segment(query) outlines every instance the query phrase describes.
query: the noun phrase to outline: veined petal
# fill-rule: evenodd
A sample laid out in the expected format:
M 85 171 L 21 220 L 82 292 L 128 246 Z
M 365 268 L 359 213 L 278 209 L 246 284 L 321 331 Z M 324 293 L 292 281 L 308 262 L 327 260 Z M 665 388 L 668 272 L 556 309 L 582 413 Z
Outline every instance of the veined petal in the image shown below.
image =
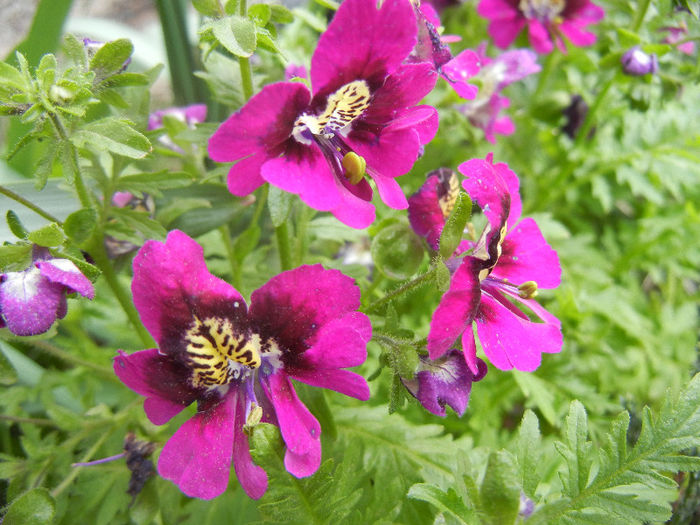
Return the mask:
M 335 369 L 306 369 L 296 368 L 289 371 L 290 377 L 301 382 L 312 386 L 329 389 L 360 400 L 365 401 L 369 399 L 370 395 L 369 387 L 364 377 L 351 371 Z
M 476 318 L 477 330 L 484 352 L 494 366 L 503 370 L 515 368 L 521 371 L 533 371 L 540 365 L 542 352 L 557 352 L 561 347 L 561 332 L 558 326 L 546 323 L 536 323 L 515 314 L 500 302 L 484 292 L 481 300 L 481 304 Z
M 467 49 L 460 53 L 442 67 L 442 72 L 444 77 L 461 98 L 470 100 L 475 98 L 478 91 L 478 87 L 467 82 L 468 79 L 476 75 L 480 69 L 479 65 L 480 61 L 479 57 L 474 51 Z
M 290 353 L 286 356 L 290 359 L 311 347 L 317 332 L 327 323 L 337 318 L 341 318 L 358 308 L 360 303 L 360 292 L 353 279 L 344 275 L 339 270 L 327 270 L 319 264 L 311 266 L 306 265 L 279 274 L 252 293 L 249 314 L 251 323 L 255 331 L 265 338 L 272 338 Z
M 265 86 L 261 91 L 254 96 L 238 111 L 221 124 L 209 141 L 208 150 L 211 159 L 220 162 L 235 161 L 255 153 L 269 156 L 272 150 L 272 157 L 280 153 L 276 149 L 290 137 L 295 120 L 308 106 L 310 99 L 310 93 L 304 84 L 296 82 L 280 82 Z
M 332 320 L 323 325 L 314 335 L 311 342 L 312 346 L 303 354 L 303 361 L 309 369 L 321 368 L 343 368 L 357 366 L 365 362 L 367 355 L 366 345 L 371 338 L 372 330 L 370 320 L 365 314 L 358 312 L 351 312 L 346 315 Z
M 473 257 L 467 256 L 453 276 L 448 290 L 443 296 L 438 307 L 434 313 L 430 325 L 430 330 L 427 340 L 427 347 L 430 359 L 436 359 L 444 354 L 449 349 L 460 334 L 471 325 L 479 307 L 481 293 L 478 275 L 482 261 Z
M 36 266 L 40 271 L 41 275 L 45 277 L 51 282 L 62 285 L 70 290 L 90 299 L 94 299 L 94 288 L 90 280 L 84 275 L 80 271 L 76 265 L 71 261 L 67 259 L 48 259 L 50 260 L 37 261 Z
M 188 380 L 190 373 L 186 367 L 170 358 L 159 353 L 157 349 L 150 349 L 129 354 L 119 351 L 118 355 L 114 360 L 113 369 L 118 378 L 129 388 L 135 392 L 146 397 L 144 409 L 149 420 L 156 425 L 163 425 L 195 400 L 201 392 L 190 387 Z
M 180 427 L 164 446 L 158 461 L 158 472 L 163 478 L 171 480 L 188 496 L 211 500 L 224 492 L 228 485 L 234 442 L 234 429 L 236 410 L 236 395 L 230 392 L 205 412 L 199 412 Z
M 201 246 L 183 232 L 175 230 L 170 232 L 165 242 L 147 241 L 133 260 L 134 276 L 132 287 L 134 302 L 143 323 L 159 345 L 161 353 L 177 352 L 184 332 L 196 318 L 223 317 L 235 322 L 245 323 L 246 306 L 242 297 L 232 286 L 211 274 L 206 267 Z
M 502 245 L 502 253 L 491 275 L 503 279 L 507 279 L 514 284 L 518 285 L 528 281 L 535 281 L 540 288 L 555 288 L 560 284 L 561 270 L 557 253 L 550 246 L 544 238 L 535 221 L 530 218 L 525 218 L 509 231 Z
M 238 161 L 233 165 L 229 171 L 227 178 L 227 187 L 232 194 L 240 197 L 245 196 L 251 193 L 265 182 L 261 174 L 261 168 L 264 163 L 269 160 L 264 152 L 259 151 L 254 154 Z
M 368 140 L 355 134 L 351 134 L 346 141 L 351 148 L 366 161 L 369 175 L 376 180 L 378 176 L 393 178 L 406 174 L 411 170 L 421 151 L 421 145 L 418 133 L 409 127 L 397 126 L 390 125 L 382 130 L 380 134 L 372 140 Z
M 283 439 L 287 447 L 285 455 L 285 466 L 288 472 L 297 477 L 305 477 L 315 473 L 320 465 L 321 455 L 320 433 L 321 429 L 319 423 L 298 398 L 287 376 L 281 372 L 262 378 L 262 384 L 268 397 L 274 406 Z
M 328 28 L 321 36 L 311 61 L 311 80 L 314 95 L 320 92 L 329 93 L 350 82 L 359 79 L 366 79 L 371 84 L 380 85 L 386 76 L 392 73 L 410 54 L 416 42 L 417 28 L 413 8 L 409 0 L 386 0 L 378 10 L 376 2 L 365 0 L 346 0 L 340 6 Z M 348 37 L 357 34 L 356 38 Z

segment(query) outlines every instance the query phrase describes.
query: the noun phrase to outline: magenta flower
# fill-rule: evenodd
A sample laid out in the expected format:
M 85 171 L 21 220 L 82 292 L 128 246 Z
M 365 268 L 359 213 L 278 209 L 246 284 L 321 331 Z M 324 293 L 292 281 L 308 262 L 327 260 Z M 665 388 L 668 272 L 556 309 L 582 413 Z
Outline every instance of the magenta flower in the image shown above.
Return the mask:
M 186 495 L 207 499 L 218 496 L 227 488 L 232 461 L 239 482 L 250 498 L 260 498 L 268 487 L 264 470 L 253 463 L 243 428 L 252 409 L 262 408 L 262 421 L 278 425 L 287 448 L 284 461 L 287 471 L 298 477 L 309 476 L 317 470 L 321 461 L 320 424 L 296 396 L 290 377 L 308 385 L 328 388 L 365 401 L 370 393 L 364 378 L 343 368 L 359 365 L 366 359 L 366 342 L 372 337 L 368 317 L 356 311 L 360 303 L 360 292 L 352 279 L 335 270 L 322 269 L 321 265 L 305 266 L 279 274 L 252 294 L 250 308 L 234 288 L 211 274 L 206 268 L 202 248 L 184 233 L 173 230 L 164 242 L 148 241 L 135 257 L 132 290 L 136 307 L 145 326 L 157 342 L 159 347 L 126 355 L 121 351 L 114 364 L 115 373 L 129 388 L 146 397 L 144 411 L 153 424 L 163 425 L 193 402 L 197 402 L 197 413 L 180 427 L 163 448 L 158 463 L 159 475 L 174 482 Z
M 463 415 L 467 406 L 473 382 L 480 381 L 487 373 L 486 363 L 480 359 L 476 359 L 477 372 L 473 373 L 466 365 L 463 355 L 457 350 L 453 349 L 441 357 L 434 361 L 424 356 L 420 357 L 418 369 L 414 378 L 410 380 L 402 379 L 403 384 L 412 395 L 422 404 L 425 409 L 434 414 L 440 416 L 446 416 L 445 405 L 449 405 L 459 416 Z
M 346 0 L 341 5 L 325 33 L 321 37 L 311 62 L 311 91 L 300 82 L 284 82 L 267 85 L 242 108 L 223 123 L 210 139 L 209 152 L 212 159 L 220 162 L 237 161 L 228 174 L 228 188 L 235 195 L 246 196 L 266 181 L 286 191 L 297 194 L 309 207 L 330 212 L 347 225 L 362 229 L 374 221 L 375 211 L 371 203 L 372 190 L 364 175 L 373 178 L 382 201 L 394 209 L 407 208 L 407 201 L 395 178 L 408 172 L 427 143 L 437 131 L 437 112 L 432 106 L 416 105 L 433 87 L 437 77 L 429 64 L 403 63 L 416 43 L 416 24 L 413 9 L 408 0 L 386 0 L 378 10 L 374 0 Z
M 479 81 L 480 87 L 478 93 L 473 101 L 460 105 L 459 109 L 469 120 L 473 125 L 483 130 L 486 138 L 489 142 L 495 143 L 495 134 L 509 135 L 515 131 L 515 125 L 509 117 L 500 115 L 502 109 L 509 107 L 510 103 L 508 98 L 501 95 L 501 91 L 507 86 L 541 70 L 536 61 L 538 56 L 531 51 L 523 49 L 506 51 L 494 59 L 489 58 L 485 53 L 486 45 L 482 43 L 476 51 L 481 68 L 474 78 Z
M 554 42 L 561 51 L 565 52 L 564 36 L 575 46 L 587 46 L 595 43 L 596 35 L 584 29 L 589 25 L 599 22 L 604 16 L 604 10 L 589 0 L 481 0 L 477 10 L 480 15 L 490 20 L 488 32 L 497 46 L 504 49 L 512 43 L 523 28 L 527 25 L 531 46 L 539 53 L 548 53 L 552 51 Z
M 687 37 L 688 31 L 685 22 L 681 22 L 678 26 L 668 26 L 660 28 L 659 31 L 668 33 L 662 42 L 675 45 L 678 50 L 685 54 L 689 55 L 693 54 L 695 47 L 695 42 L 691 41 L 679 43 Z
M 479 371 L 472 325 L 475 320 L 480 341 L 486 355 L 497 368 L 505 370 L 513 368 L 524 371 L 532 371 L 539 366 L 542 352 L 559 352 L 563 343 L 559 320 L 533 300 L 538 288 L 554 288 L 559 285 L 561 270 L 556 252 L 547 244 L 534 220 L 526 218 L 519 221 L 521 210 L 518 177 L 503 163 L 493 164 L 491 154 L 485 160 L 474 159 L 459 165 L 459 171 L 468 178 L 461 183 L 469 195 L 481 208 L 488 221 L 486 228 L 478 241 L 469 245 L 470 250 L 452 276 L 449 289 L 444 295 L 432 318 L 427 346 L 431 359 L 437 359 L 449 349 L 460 334 L 467 364 L 474 374 Z M 525 306 L 542 322 L 532 321 L 511 299 Z
M 59 258 L 53 258 L 45 247 L 33 246 L 33 262 L 27 269 L 17 272 L 8 272 L 0 275 L 0 328 L 7 326 L 13 334 L 23 336 L 36 335 L 46 332 L 57 319 L 62 319 L 67 313 L 66 293 L 77 293 L 90 299 L 94 299 L 94 288 L 91 282 L 71 260 Z
M 194 128 L 194 125 L 205 121 L 207 114 L 207 106 L 204 104 L 194 104 L 189 106 L 179 107 L 172 107 L 161 110 L 157 110 L 149 115 L 148 124 L 148 130 L 158 129 L 163 127 L 163 118 L 166 116 L 174 118 L 184 123 L 190 128 Z

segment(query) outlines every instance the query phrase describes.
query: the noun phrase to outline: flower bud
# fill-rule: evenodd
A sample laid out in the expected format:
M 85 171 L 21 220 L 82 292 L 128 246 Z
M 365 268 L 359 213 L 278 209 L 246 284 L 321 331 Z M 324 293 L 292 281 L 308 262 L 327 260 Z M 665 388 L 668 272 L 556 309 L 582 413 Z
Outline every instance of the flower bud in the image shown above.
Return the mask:
M 635 46 L 624 53 L 621 59 L 623 70 L 626 74 L 634 76 L 642 76 L 648 74 L 653 74 L 657 72 L 658 68 L 658 60 L 655 54 L 648 54 L 641 50 L 640 46 Z

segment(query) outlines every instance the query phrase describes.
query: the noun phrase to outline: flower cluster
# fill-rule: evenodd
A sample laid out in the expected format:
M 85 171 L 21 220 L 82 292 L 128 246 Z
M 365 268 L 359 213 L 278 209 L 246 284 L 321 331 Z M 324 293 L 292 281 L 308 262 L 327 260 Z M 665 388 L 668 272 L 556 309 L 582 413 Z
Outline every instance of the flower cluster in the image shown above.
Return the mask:
M 324 270 L 320 265 L 304 266 L 282 273 L 254 292 L 249 307 L 234 288 L 211 274 L 206 268 L 201 247 L 184 233 L 173 230 L 164 242 L 147 241 L 134 260 L 133 297 L 142 321 L 159 346 L 127 355 L 121 351 L 114 363 L 114 372 L 130 389 L 146 397 L 144 409 L 152 423 L 162 425 L 196 401 L 198 411 L 166 442 L 158 462 L 159 475 L 174 482 L 187 495 L 208 499 L 218 496 L 227 488 L 232 461 L 240 484 L 251 498 L 261 498 L 267 487 L 266 473 L 252 462 L 243 427 L 252 411 L 261 408 L 263 422 L 278 425 L 287 448 L 284 461 L 288 471 L 298 477 L 311 475 L 318 469 L 321 457 L 320 424 L 298 398 L 289 378 L 311 385 L 331 389 L 365 401 L 370 393 L 363 377 L 343 369 L 361 364 L 366 358 L 366 344 L 372 335 L 368 317 L 358 312 L 360 291 L 351 279 L 336 270 Z
M 94 299 L 94 288 L 91 282 L 72 261 L 62 258 L 54 258 L 45 247 L 33 246 L 33 262 L 26 270 L 15 272 L 7 272 L 0 275 L 0 328 L 6 326 L 13 334 L 22 336 L 35 335 L 48 331 L 56 319 L 62 319 L 67 313 L 66 293 L 77 293 L 90 299 Z

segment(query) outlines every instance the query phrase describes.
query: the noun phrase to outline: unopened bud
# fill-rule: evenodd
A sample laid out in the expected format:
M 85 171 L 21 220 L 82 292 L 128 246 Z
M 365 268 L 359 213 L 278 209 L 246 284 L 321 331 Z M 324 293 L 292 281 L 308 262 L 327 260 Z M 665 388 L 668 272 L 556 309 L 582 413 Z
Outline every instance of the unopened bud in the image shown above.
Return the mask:
M 658 68 L 658 60 L 655 54 L 646 54 L 639 46 L 635 46 L 624 53 L 621 59 L 623 70 L 626 74 L 634 76 L 642 76 L 648 74 L 653 74 L 657 72 Z
M 74 93 L 70 90 L 64 87 L 56 85 L 51 85 L 49 92 L 49 96 L 52 102 L 59 104 L 64 104 L 68 103 L 74 99 Z
M 518 292 L 520 297 L 526 299 L 532 299 L 537 295 L 538 291 L 538 284 L 534 281 L 528 281 L 518 286 Z
M 342 165 L 345 170 L 345 175 L 353 185 L 357 184 L 364 178 L 366 167 L 366 162 L 364 158 L 351 151 L 344 156 L 342 160 Z

